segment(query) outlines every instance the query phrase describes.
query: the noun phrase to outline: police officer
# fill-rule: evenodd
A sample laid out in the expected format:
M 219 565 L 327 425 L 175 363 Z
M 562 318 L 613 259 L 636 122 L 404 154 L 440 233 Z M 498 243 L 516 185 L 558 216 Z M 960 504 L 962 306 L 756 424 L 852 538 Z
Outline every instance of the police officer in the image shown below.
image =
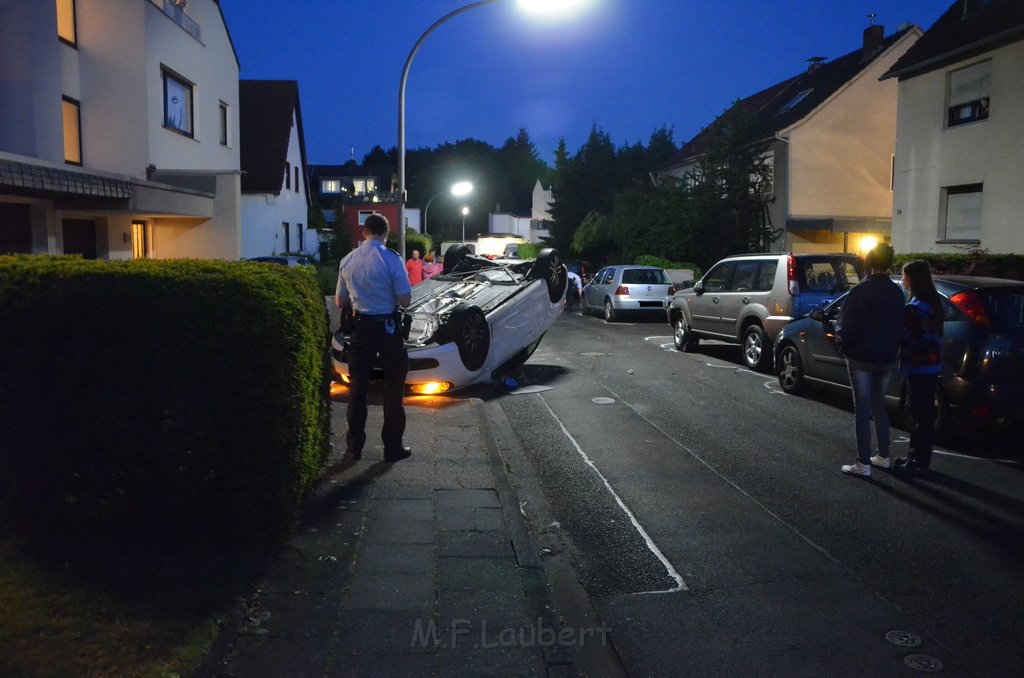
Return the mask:
M 402 401 L 408 366 L 408 355 L 405 348 L 399 307 L 408 305 L 411 300 L 411 287 L 403 260 L 398 253 L 385 247 L 389 226 L 387 219 L 378 213 L 368 216 L 363 224 L 365 240 L 340 262 L 335 302 L 343 312 L 350 305 L 355 317 L 355 326 L 349 340 L 348 361 L 350 376 L 350 390 L 347 414 L 346 455 L 360 460 L 366 438 L 367 396 L 372 365 L 378 354 L 384 373 L 383 422 L 382 436 L 385 460 L 397 461 L 411 456 L 411 450 L 402 442 L 406 420 Z

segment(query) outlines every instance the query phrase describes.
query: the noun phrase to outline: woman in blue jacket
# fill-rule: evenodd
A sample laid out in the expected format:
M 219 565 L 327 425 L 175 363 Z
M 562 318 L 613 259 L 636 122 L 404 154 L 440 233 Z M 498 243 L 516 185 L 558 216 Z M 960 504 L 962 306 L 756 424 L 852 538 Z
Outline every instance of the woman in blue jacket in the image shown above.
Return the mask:
M 895 462 L 894 469 L 901 471 L 927 470 L 930 465 L 934 436 L 936 391 L 941 365 L 943 338 L 944 313 L 940 298 L 933 283 L 928 262 L 916 260 L 907 263 L 902 269 L 904 290 L 909 290 L 910 299 L 905 308 L 905 325 L 900 354 L 901 369 L 907 376 L 910 415 L 913 422 L 910 439 L 908 456 Z

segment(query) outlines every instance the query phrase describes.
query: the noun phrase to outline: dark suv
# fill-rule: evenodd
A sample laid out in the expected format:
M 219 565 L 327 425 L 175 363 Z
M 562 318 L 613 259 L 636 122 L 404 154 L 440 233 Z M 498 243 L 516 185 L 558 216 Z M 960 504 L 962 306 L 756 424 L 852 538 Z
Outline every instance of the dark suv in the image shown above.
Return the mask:
M 674 327 L 674 344 L 679 351 L 692 351 L 703 337 L 741 344 L 744 363 L 751 369 L 766 371 L 771 368 L 773 360 L 772 340 L 787 323 L 829 303 L 859 282 L 863 272 L 862 260 L 854 254 L 803 254 L 772 253 L 730 256 L 718 262 L 693 287 L 677 291 L 667 309 L 668 320 Z

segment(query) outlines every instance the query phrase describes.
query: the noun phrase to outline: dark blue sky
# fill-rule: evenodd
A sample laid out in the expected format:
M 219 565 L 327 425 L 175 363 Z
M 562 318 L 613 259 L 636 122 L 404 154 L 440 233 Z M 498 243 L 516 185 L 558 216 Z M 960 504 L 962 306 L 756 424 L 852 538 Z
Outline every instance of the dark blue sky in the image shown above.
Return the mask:
M 580 148 L 595 123 L 619 146 L 648 140 L 652 132 L 663 125 L 673 130 L 677 145 L 687 141 L 734 101 L 804 70 L 808 57 L 821 56 L 831 60 L 859 47 L 871 12 L 890 35 L 901 23 L 919 24 L 925 30 L 952 4 L 952 0 L 591 0 L 570 16 L 556 19 L 524 13 L 516 0 L 503 0 L 458 14 L 427 37 L 411 66 L 406 96 L 406 142 L 409 149 L 474 138 L 497 146 L 526 127 L 542 158 L 550 164 L 559 138 L 565 138 L 571 154 Z M 389 149 L 397 144 L 398 86 L 403 64 L 417 39 L 434 21 L 469 2 L 460 0 L 220 0 L 246 79 L 298 79 L 309 161 L 335 164 L 348 160 L 353 148 L 357 162 L 376 144 Z

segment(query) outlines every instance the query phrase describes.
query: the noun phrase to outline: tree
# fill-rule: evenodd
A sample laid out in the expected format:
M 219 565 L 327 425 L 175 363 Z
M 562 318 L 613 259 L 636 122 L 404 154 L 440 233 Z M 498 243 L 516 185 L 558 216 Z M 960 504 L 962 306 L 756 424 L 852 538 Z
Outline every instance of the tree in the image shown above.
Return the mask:
M 770 221 L 764 189 L 770 180 L 771 174 L 765 158 L 766 141 L 760 139 L 757 118 L 737 101 L 716 120 L 708 132 L 704 154 L 697 163 L 696 170 L 687 177 L 694 201 L 693 229 L 697 231 L 710 257 L 714 260 L 733 252 L 759 252 L 768 250 L 781 233 L 781 229 L 775 229 Z

